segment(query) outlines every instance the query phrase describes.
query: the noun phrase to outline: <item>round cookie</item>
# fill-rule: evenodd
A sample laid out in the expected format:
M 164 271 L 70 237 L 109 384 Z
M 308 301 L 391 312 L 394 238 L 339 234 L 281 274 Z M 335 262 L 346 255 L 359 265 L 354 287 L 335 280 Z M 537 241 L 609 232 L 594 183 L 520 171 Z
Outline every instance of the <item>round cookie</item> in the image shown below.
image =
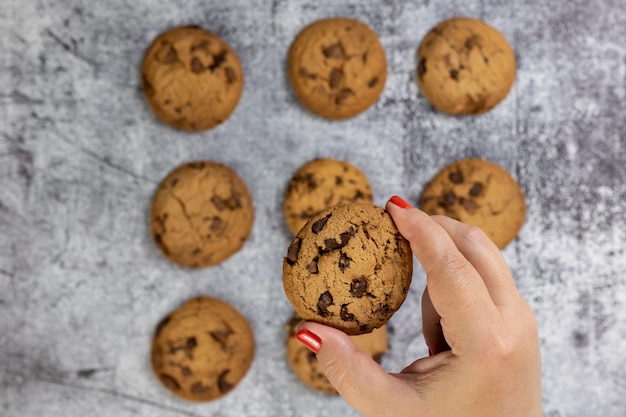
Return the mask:
M 332 395 L 338 394 L 335 388 L 328 380 L 322 370 L 315 354 L 298 341 L 295 337 L 298 324 L 303 320 L 295 314 L 286 326 L 287 338 L 287 359 L 295 375 L 306 385 L 311 389 Z M 367 354 L 379 363 L 382 356 L 388 349 L 388 341 L 386 325 L 374 330 L 370 333 L 356 336 L 350 336 L 359 349 Z
M 290 244 L 283 265 L 283 286 L 288 299 L 300 317 L 337 328 L 350 335 L 368 333 L 385 324 L 405 300 L 412 277 L 412 253 L 408 242 L 401 236 L 391 218 L 382 208 L 366 203 L 358 203 L 330 207 L 311 217 Z
M 425 188 L 420 200 L 421 208 L 430 215 L 446 215 L 464 223 L 480 227 L 493 241 L 501 250 L 516 237 L 525 220 L 526 206 L 524 194 L 521 188 L 508 172 L 496 164 L 482 159 L 475 158 L 455 162 L 447 166 L 436 175 Z
M 376 102 L 382 91 L 386 82 L 387 68 L 385 52 L 376 34 L 366 25 L 356 20 L 345 18 L 330 18 L 314 22 L 302 30 L 291 45 L 288 57 L 288 72 L 291 83 L 298 98 L 305 107 L 320 116 L 331 119 L 344 119 L 352 117 L 364 111 Z
M 252 330 L 246 318 L 230 305 L 217 299 L 208 297 L 198 297 L 190 300 L 164 318 L 156 328 L 152 343 L 151 354 L 151 361 L 154 372 L 162 384 L 179 397 L 193 401 L 207 401 L 219 398 L 231 391 L 245 375 L 253 359 L 255 345 Z
M 515 79 L 516 61 L 514 53 L 506 39 L 501 33 L 481 20 L 457 17 L 441 22 L 428 32 L 422 41 L 418 51 L 417 78 L 426 98 L 441 111 L 454 114 L 477 114 L 489 111 L 506 97 Z
M 217 36 L 197 26 L 188 26 L 171 29 L 158 36 L 149 47 L 143 61 L 142 78 L 143 89 L 152 108 L 161 121 L 173 127 L 187 131 L 199 131 L 215 127 L 227 119 L 237 106 L 243 89 L 243 71 L 238 57 L 230 47 Z
M 372 202 L 372 192 L 368 179 L 362 171 L 350 163 L 333 159 L 325 158 L 311 161 L 301 167 L 294 175 L 290 181 L 286 192 L 284 204 L 284 211 L 287 223 L 292 233 L 296 234 L 311 216 L 323 209 L 336 205 L 361 201 L 366 202 Z
M 154 196 L 152 205 L 151 228 L 154 239 L 161 252 L 170 260 L 182 266 L 199 268 L 214 265 L 229 257 L 240 249 L 250 234 L 254 218 L 254 210 L 251 197 L 244 181 L 229 167 L 215 162 L 201 161 L 184 164 L 169 173 L 160 185 Z

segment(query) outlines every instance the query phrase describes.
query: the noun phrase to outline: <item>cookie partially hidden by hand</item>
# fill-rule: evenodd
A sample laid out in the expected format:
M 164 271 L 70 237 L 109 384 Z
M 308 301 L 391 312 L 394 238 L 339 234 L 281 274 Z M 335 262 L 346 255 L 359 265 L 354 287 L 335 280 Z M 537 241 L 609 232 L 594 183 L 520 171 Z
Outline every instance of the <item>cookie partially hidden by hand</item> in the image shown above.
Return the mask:
M 252 330 L 246 318 L 230 305 L 220 300 L 209 297 L 198 297 L 190 300 L 164 318 L 156 327 L 151 350 L 151 361 L 154 372 L 161 383 L 179 397 L 193 401 L 207 401 L 219 398 L 230 392 L 247 373 L 253 358 L 255 345 Z
M 347 162 L 328 158 L 312 160 L 299 168 L 290 181 L 286 192 L 284 204 L 284 212 L 288 226 L 294 235 L 299 231 L 309 218 L 321 210 L 335 205 L 360 202 L 372 202 L 372 193 L 369 181 L 363 172 L 355 166 Z
M 387 70 L 385 52 L 376 34 L 365 24 L 357 20 L 345 18 L 330 18 L 316 21 L 302 30 L 291 45 L 288 58 L 288 72 L 291 83 L 298 98 L 305 107 L 320 116 L 331 119 L 344 119 L 352 117 L 364 111 L 376 102 L 382 91 L 386 82 Z
M 199 131 L 215 127 L 225 121 L 236 108 L 243 90 L 243 71 L 238 57 L 232 49 L 219 37 L 197 26 L 188 26 L 171 29 L 159 35 L 149 47 L 145 56 L 142 69 L 142 85 L 149 103 L 160 120 L 173 127 L 187 131 Z
M 418 51 L 418 59 L 417 78 L 426 98 L 437 108 L 444 112 L 462 115 L 484 113 L 496 106 L 506 97 L 515 79 L 516 61 L 514 53 L 506 39 L 500 32 L 478 19 L 457 17 L 441 22 L 424 37 Z
M 298 341 L 295 337 L 298 325 L 302 320 L 299 316 L 295 315 L 286 326 L 287 336 L 287 359 L 294 373 L 305 385 L 314 390 L 331 395 L 338 395 L 337 391 L 324 374 L 320 366 L 315 354 Z M 351 336 L 350 337 L 360 350 L 364 352 L 377 362 L 380 363 L 381 358 L 388 349 L 388 337 L 385 325 L 367 334 Z
M 507 246 L 518 234 L 525 220 L 526 206 L 524 194 L 521 188 L 508 172 L 496 164 L 482 159 L 475 158 L 455 162 L 442 169 L 430 182 L 426 187 L 420 199 L 420 207 L 427 213 L 431 215 L 446 215 L 464 223 L 480 227 L 492 240 L 501 249 Z
M 289 246 L 283 265 L 283 286 L 288 299 L 300 317 L 337 328 L 350 335 L 368 333 L 385 324 L 401 305 L 406 298 L 412 277 L 412 254 L 408 241 L 402 237 L 389 215 L 382 208 L 366 203 L 359 203 L 330 207 L 313 216 L 298 233 Z
M 212 266 L 225 260 L 239 250 L 244 244 L 250 234 L 254 218 L 254 211 L 251 196 L 245 183 L 232 169 L 219 163 L 208 161 L 199 161 L 181 165 L 167 175 L 160 185 L 153 199 L 151 228 L 154 239 L 161 252 L 170 260 L 182 266 L 196 268 Z

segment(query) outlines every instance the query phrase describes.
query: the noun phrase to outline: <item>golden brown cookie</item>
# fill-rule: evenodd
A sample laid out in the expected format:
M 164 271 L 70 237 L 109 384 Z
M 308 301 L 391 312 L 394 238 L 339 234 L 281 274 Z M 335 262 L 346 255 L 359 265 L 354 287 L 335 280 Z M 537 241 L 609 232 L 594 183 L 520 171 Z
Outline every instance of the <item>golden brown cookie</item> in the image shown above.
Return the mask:
M 433 215 L 437 214 L 444 215 L 454 218 L 464 223 L 480 227 L 494 242 L 501 250 L 516 237 L 524 222 L 526 210 L 525 198 L 521 188 L 508 172 L 496 164 L 485 160 L 476 158 L 458 161 L 451 164 L 442 169 L 430 182 L 425 188 L 420 200 L 421 208 L 427 213 Z
M 232 49 L 219 37 L 197 26 L 186 26 L 168 30 L 157 37 L 150 46 L 143 61 L 142 76 L 143 89 L 152 108 L 158 117 L 166 124 L 187 131 L 198 131 L 215 127 L 227 119 L 237 106 L 243 89 L 243 71 L 238 57 Z
M 333 159 L 325 158 L 311 161 L 302 166 L 294 175 L 288 185 L 284 203 L 284 211 L 287 223 L 292 233 L 296 234 L 311 216 L 323 209 L 339 204 L 359 202 L 372 202 L 372 192 L 368 179 L 362 171 L 350 163 Z
M 188 267 L 207 267 L 221 262 L 239 250 L 250 234 L 254 218 L 254 210 L 250 194 L 244 181 L 229 167 L 215 162 L 201 161 L 183 164 L 168 174 L 159 187 L 153 199 L 152 208 L 152 233 L 158 247 L 167 258 L 180 265 Z
M 477 114 L 489 111 L 506 97 L 515 79 L 516 61 L 514 53 L 506 39 L 499 31 L 477 19 L 457 17 L 441 22 L 425 36 L 418 50 L 418 59 L 417 78 L 427 99 L 441 111 L 454 114 Z
M 337 392 L 333 385 L 329 382 L 322 370 L 314 353 L 308 349 L 295 338 L 298 324 L 303 320 L 296 314 L 289 322 L 286 327 L 287 335 L 287 359 L 295 375 L 306 385 L 311 389 L 332 395 L 337 395 Z M 383 354 L 388 350 L 388 341 L 386 325 L 374 330 L 370 333 L 356 336 L 350 336 L 359 349 L 367 354 L 379 363 Z
M 164 318 L 156 328 L 152 343 L 151 360 L 154 372 L 162 384 L 178 396 L 191 401 L 207 401 L 219 398 L 231 391 L 245 375 L 253 359 L 255 345 L 252 330 L 246 318 L 230 305 L 218 299 L 207 297 L 198 297 L 190 300 Z
M 314 22 L 301 31 L 292 44 L 288 56 L 288 72 L 291 83 L 298 98 L 306 108 L 320 116 L 331 119 L 343 119 L 352 117 L 364 111 L 377 101 L 385 85 L 387 70 L 385 52 L 376 34 L 366 25 L 356 20 L 345 18 L 330 18 Z
M 412 254 L 409 244 L 398 231 L 390 216 L 381 208 L 368 203 L 357 203 L 330 207 L 311 217 L 290 244 L 283 265 L 283 286 L 288 299 L 300 317 L 337 328 L 350 335 L 368 333 L 385 324 L 401 305 L 406 298 L 412 277 Z

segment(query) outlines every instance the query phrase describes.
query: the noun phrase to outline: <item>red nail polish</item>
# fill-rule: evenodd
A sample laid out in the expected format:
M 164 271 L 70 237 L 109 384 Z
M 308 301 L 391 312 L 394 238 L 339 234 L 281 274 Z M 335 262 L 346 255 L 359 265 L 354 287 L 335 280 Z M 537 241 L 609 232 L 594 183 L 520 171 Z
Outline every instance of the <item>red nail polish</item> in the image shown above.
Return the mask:
M 397 206 L 401 208 L 412 208 L 411 204 L 410 204 L 400 197 L 396 195 L 395 195 L 391 197 L 389 201 Z
M 322 340 L 315 334 L 307 329 L 303 329 L 298 331 L 295 336 L 297 340 L 307 347 L 310 350 L 316 353 L 320 350 L 322 344 Z

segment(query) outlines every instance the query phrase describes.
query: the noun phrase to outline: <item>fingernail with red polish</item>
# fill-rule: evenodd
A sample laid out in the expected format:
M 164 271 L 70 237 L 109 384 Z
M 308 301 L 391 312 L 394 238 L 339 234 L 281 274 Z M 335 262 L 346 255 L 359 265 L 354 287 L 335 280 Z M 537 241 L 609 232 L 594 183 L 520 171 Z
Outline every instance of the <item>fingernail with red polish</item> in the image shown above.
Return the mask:
M 315 334 L 307 329 L 303 329 L 298 331 L 295 336 L 297 340 L 307 347 L 310 350 L 316 353 L 320 350 L 322 344 L 322 340 Z
M 389 201 L 397 206 L 401 208 L 412 208 L 411 204 L 410 204 L 400 197 L 396 195 L 395 195 L 391 197 Z

